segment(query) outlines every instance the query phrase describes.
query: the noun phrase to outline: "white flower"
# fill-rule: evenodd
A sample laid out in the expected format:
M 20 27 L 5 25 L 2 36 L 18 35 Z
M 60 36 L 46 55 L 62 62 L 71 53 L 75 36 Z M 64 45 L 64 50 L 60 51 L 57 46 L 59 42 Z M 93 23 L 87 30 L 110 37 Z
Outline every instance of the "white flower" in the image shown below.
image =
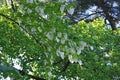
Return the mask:
M 73 58 L 72 55 L 69 55 L 68 58 L 71 63 L 75 63 L 73 62 L 77 63 L 78 61 L 78 59 L 77 58 Z
M 24 7 L 24 5 L 20 5 L 19 8 L 21 11 Z
M 82 65 L 83 64 L 81 60 L 78 61 L 79 65 Z
M 73 55 L 75 53 L 75 49 L 74 48 L 70 48 L 70 51 Z
M 33 0 L 26 0 L 27 3 L 33 3 Z
M 61 5 L 60 9 L 61 13 L 63 13 L 65 8 L 65 5 Z
M 75 58 L 72 60 L 76 63 L 79 61 L 77 60 L 79 59 Z
M 64 59 L 64 52 L 59 52 L 61 58 Z
M 56 37 L 56 41 L 59 42 L 60 41 L 59 38 Z
M 50 59 L 50 62 L 52 65 L 54 61 L 52 60 L 54 59 Z
M 67 34 L 64 34 L 64 39 L 67 40 L 68 36 Z
M 33 27 L 31 30 L 31 32 L 35 32 L 37 30 Z
M 32 10 L 28 8 L 27 10 L 28 14 L 32 13 Z
M 48 17 L 48 15 L 42 14 L 40 15 L 45 19 L 49 18 Z
M 58 0 L 61 2 L 65 2 L 67 0 Z
M 90 49 L 93 50 L 95 48 L 92 46 L 90 46 Z
M 82 41 L 81 42 L 80 41 L 81 45 L 85 47 L 86 46 L 86 42 Z
M 41 14 L 44 14 L 44 8 L 42 7 L 39 8 Z
M 110 55 L 106 53 L 105 56 L 106 57 L 110 57 Z
M 100 46 L 100 49 L 104 49 L 105 48 Z
M 19 20 L 17 21 L 19 25 L 23 22 Z
M 59 48 L 56 52 L 58 56 L 60 56 L 63 60 L 64 58 L 64 52 L 61 52 Z
M 62 37 L 62 33 L 60 32 L 59 31 L 57 35 L 59 38 Z
M 113 63 L 109 62 L 108 61 L 107 66 L 112 66 L 112 64 Z
M 48 32 L 46 36 L 49 40 L 53 40 L 53 36 L 54 37 L 52 32 Z
M 81 48 L 78 48 L 77 51 L 78 56 L 81 52 Z
M 72 15 L 74 12 L 75 7 L 74 9 L 74 7 L 70 7 L 70 8 L 71 9 L 67 10 L 70 15 Z
M 42 30 L 39 26 L 38 28 L 38 31 L 41 32 L 42 32 Z
M 65 44 L 65 39 L 61 39 L 61 44 Z
M 35 6 L 35 11 L 37 12 L 41 11 L 40 10 L 38 5 L 36 8 Z
M 68 58 L 71 63 L 74 63 L 74 61 L 71 54 L 70 56 L 69 54 Z
M 53 74 L 50 72 L 48 72 L 48 76 L 51 76 Z
M 53 33 L 56 32 L 56 28 L 52 28 L 52 31 Z

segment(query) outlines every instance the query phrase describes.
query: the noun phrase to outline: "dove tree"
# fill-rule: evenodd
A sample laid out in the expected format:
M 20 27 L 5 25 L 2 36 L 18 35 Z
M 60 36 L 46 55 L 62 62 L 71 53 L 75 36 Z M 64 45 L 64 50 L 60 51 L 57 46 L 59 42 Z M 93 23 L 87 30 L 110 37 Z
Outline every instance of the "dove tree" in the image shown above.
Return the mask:
M 66 7 L 68 13 L 72 16 L 74 13 L 75 4 L 62 1 L 56 2 L 40 2 L 40 0 L 31 0 L 15 1 L 9 4 L 5 4 L 4 0 L 3 0 L 2 5 L 0 9 L 0 61 L 0 75 L 4 78 L 8 77 L 12 79 L 27 80 L 31 79 L 32 80 L 87 80 L 91 79 L 96 80 L 100 79 L 103 80 L 110 80 L 114 79 L 119 78 L 120 74 L 120 67 L 119 69 L 120 63 L 119 59 L 120 53 L 119 55 L 120 49 L 119 51 L 120 45 L 120 29 L 113 31 L 107 27 L 102 18 L 98 18 L 91 22 L 87 23 L 83 20 L 73 25 L 70 24 L 71 21 L 70 18 L 66 17 L 67 13 L 63 11 Z

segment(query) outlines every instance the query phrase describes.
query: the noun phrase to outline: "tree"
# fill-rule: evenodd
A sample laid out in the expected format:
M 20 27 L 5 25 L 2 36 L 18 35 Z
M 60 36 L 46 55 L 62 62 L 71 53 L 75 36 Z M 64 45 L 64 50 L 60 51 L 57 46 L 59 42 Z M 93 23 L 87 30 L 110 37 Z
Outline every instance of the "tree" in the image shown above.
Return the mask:
M 73 12 L 72 16 L 68 14 L 68 15 L 71 19 L 72 20 L 72 24 L 74 24 L 79 21 L 84 20 L 87 22 L 93 21 L 95 19 L 99 17 L 105 18 L 104 19 L 104 20 L 106 24 L 111 26 L 112 30 L 116 30 L 117 28 L 116 23 L 117 25 L 120 21 L 120 17 L 119 19 L 120 15 L 120 6 L 119 8 L 120 1 L 118 0 L 84 0 L 86 1 L 82 0 L 73 0 L 74 3 L 76 3 L 76 5 L 74 13 Z M 89 9 L 89 13 L 88 11 Z
M 14 10 L 12 5 L 9 5 L 3 4 L 0 10 L 0 57 L 0 75 L 4 77 L 5 78 L 9 76 L 10 78 L 24 80 L 32 79 L 39 80 L 58 80 L 65 79 L 65 80 L 69 79 L 78 80 L 83 79 L 88 80 L 92 78 L 94 80 L 110 80 L 114 79 L 119 78 L 120 74 L 120 70 L 119 65 L 120 67 L 119 54 L 120 50 L 118 49 L 120 48 L 119 44 L 120 36 L 119 38 L 120 31 L 119 29 L 112 31 L 106 27 L 104 21 L 101 17 L 96 19 L 92 22 L 87 23 L 83 20 L 73 25 L 70 24 L 71 22 L 70 18 L 66 18 L 66 15 L 74 13 L 73 12 L 73 8 L 71 11 L 70 8 L 72 8 L 77 5 L 73 3 L 68 4 L 68 3 L 63 2 L 37 2 L 37 0 L 30 0 L 24 1 L 26 0 L 22 1 L 19 1 L 12 3 L 14 6 Z M 67 4 L 66 9 L 68 10 L 68 14 L 64 12 L 64 5 Z

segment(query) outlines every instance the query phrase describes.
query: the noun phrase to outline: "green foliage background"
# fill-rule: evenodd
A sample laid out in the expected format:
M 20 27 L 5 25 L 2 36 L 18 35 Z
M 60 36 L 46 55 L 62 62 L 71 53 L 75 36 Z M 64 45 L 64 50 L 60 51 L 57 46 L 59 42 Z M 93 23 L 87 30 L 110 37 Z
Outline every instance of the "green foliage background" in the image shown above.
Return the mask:
M 22 74 L 13 68 L 14 65 L 19 65 L 24 72 L 47 80 L 59 80 L 63 79 L 68 80 L 77 80 L 75 79 L 82 80 L 111 80 L 115 77 L 120 76 L 120 67 L 119 69 L 120 63 L 120 31 L 119 29 L 115 31 L 111 31 L 111 29 L 108 29 L 104 22 L 101 18 L 99 18 L 89 23 L 85 23 L 84 21 L 80 21 L 80 22 L 74 25 L 69 25 L 70 20 L 64 18 L 65 13 L 64 12 L 60 12 L 60 7 L 66 3 L 58 2 L 49 2 L 45 3 L 41 2 L 37 3 L 38 2 L 32 2 L 34 3 L 23 1 L 18 1 L 20 2 L 16 3 L 15 12 L 10 5 L 2 5 L 0 9 L 0 61 L 1 65 L 4 65 L 8 67 L 4 67 L 0 66 L 0 75 L 4 76 L 5 77 L 9 76 L 16 79 L 16 78 L 20 80 L 27 80 L 31 77 L 26 75 L 20 75 Z M 73 6 L 73 4 L 69 5 L 67 6 Z M 15 62 L 16 58 L 18 60 Z

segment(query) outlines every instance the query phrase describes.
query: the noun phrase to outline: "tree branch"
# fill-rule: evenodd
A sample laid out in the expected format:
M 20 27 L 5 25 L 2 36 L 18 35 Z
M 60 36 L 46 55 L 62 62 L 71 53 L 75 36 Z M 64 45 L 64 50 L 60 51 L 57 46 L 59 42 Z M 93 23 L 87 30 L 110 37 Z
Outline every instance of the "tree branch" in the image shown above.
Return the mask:
M 25 75 L 36 80 L 47 80 L 43 78 L 42 78 L 32 75 L 26 73 L 22 70 L 18 70 L 20 74 L 24 76 Z
M 111 26 L 112 30 L 116 30 L 117 29 L 114 21 L 112 16 L 109 14 L 109 10 L 105 4 L 105 2 L 103 1 L 99 1 L 101 0 L 95 2 L 95 3 L 98 7 L 102 8 L 104 15 L 105 13 L 106 18 L 109 22 Z
M 35 41 L 35 42 L 40 44 L 41 45 L 39 42 L 39 40 L 30 32 L 23 27 L 17 22 L 13 19 L 8 16 L 1 13 L 0 12 L 0 16 L 5 17 L 7 19 L 8 19 L 19 26 L 23 31 L 32 37 Z
M 20 75 L 19 74 L 24 76 L 25 75 L 36 80 L 47 80 L 43 78 L 42 78 L 32 75 L 29 74 L 22 70 L 17 69 L 13 67 L 9 67 L 4 65 L 0 65 L 0 71 L 7 73 L 6 72 L 14 71 L 16 74 L 16 75 Z
M 61 72 L 65 72 L 69 65 L 70 65 L 70 61 L 68 59 L 64 64 L 64 66 L 62 70 L 61 71 Z

